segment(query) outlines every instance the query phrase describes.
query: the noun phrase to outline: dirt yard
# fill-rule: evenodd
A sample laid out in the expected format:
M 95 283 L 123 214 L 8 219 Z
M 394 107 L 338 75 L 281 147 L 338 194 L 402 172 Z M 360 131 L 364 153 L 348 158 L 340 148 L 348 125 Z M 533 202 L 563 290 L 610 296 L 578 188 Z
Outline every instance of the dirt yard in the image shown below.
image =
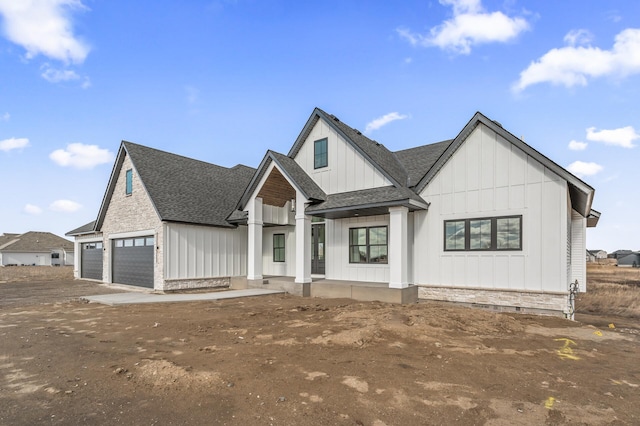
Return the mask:
M 278 425 L 483 425 L 585 424 L 640 425 L 640 326 L 635 319 L 582 314 L 578 323 L 556 318 L 494 313 L 436 303 L 422 303 L 404 306 L 343 300 L 323 300 L 281 295 L 221 301 L 111 307 L 78 301 L 81 295 L 114 292 L 105 286 L 63 278 L 46 282 L 10 280 L 0 284 L 0 425 L 72 424 L 177 425 L 183 424 Z

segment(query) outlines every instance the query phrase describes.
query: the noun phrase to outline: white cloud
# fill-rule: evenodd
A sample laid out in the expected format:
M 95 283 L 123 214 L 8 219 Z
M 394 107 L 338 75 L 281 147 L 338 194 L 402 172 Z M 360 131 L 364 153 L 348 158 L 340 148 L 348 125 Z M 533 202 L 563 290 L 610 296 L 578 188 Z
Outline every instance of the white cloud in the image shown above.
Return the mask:
M 564 40 L 566 44 L 571 46 L 582 45 L 587 45 L 593 40 L 593 36 L 588 30 L 582 29 L 573 30 L 565 35 Z
M 627 127 L 609 130 L 601 130 L 597 131 L 595 127 L 586 128 L 587 135 L 587 139 L 591 141 L 602 142 L 608 145 L 612 145 L 627 148 L 632 148 L 636 146 L 632 142 L 640 137 L 640 133 L 639 135 L 632 126 L 625 126 Z
M 589 79 L 607 76 L 622 77 L 633 74 L 640 73 L 640 29 L 626 29 L 616 35 L 614 44 L 611 50 L 603 50 L 597 47 L 569 45 L 561 48 L 555 48 L 546 53 L 538 60 L 530 64 L 528 68 L 521 72 L 519 80 L 511 87 L 515 92 L 519 92 L 532 85 L 545 82 L 566 87 L 572 87 L 577 85 L 586 86 Z M 584 42 L 586 38 L 569 34 L 565 37 L 565 41 L 579 41 Z
M 589 162 L 575 161 L 568 166 L 567 169 L 568 170 L 575 175 L 581 178 L 587 176 L 591 176 L 596 174 L 603 170 L 602 166 L 598 164 L 593 162 Z
M 83 206 L 76 202 L 69 200 L 57 200 L 50 204 L 49 209 L 53 211 L 62 212 L 72 213 L 78 211 Z
M 431 29 L 428 35 L 413 33 L 409 29 L 401 28 L 397 30 L 398 34 L 412 45 L 428 46 L 436 46 L 442 49 L 448 49 L 460 54 L 469 54 L 473 45 L 500 42 L 507 42 L 517 37 L 520 33 L 529 29 L 529 24 L 525 19 L 518 17 L 510 17 L 501 12 L 485 12 L 480 0 L 440 0 L 440 4 L 453 6 L 453 18 L 445 21 L 441 24 Z
M 71 143 L 64 149 L 59 149 L 52 152 L 49 157 L 57 164 L 61 166 L 69 166 L 81 169 L 85 169 L 92 168 L 100 164 L 110 163 L 113 159 L 113 155 L 109 150 L 100 148 L 96 145 L 88 145 L 80 143 Z
M 0 116 L 0 121 L 8 122 L 10 119 L 10 114 L 7 112 Z
M 571 140 L 568 145 L 569 150 L 581 151 L 586 149 L 588 145 L 587 143 L 573 140 Z
M 59 60 L 65 63 L 83 63 L 90 50 L 89 46 L 74 34 L 71 13 L 73 11 L 87 9 L 80 0 L 0 0 L 0 13 L 4 18 L 4 35 L 10 41 L 23 47 L 26 51 L 26 58 L 30 59 L 41 54 L 49 58 Z
M 30 215 L 37 215 L 42 213 L 42 209 L 39 206 L 31 204 L 26 204 L 23 209 L 23 212 Z
M 0 151 L 4 151 L 7 152 L 16 149 L 21 149 L 29 146 L 29 139 L 25 138 L 11 138 L 0 141 Z
M 43 71 L 41 75 L 44 79 L 52 83 L 68 82 L 71 81 L 81 80 L 80 87 L 86 89 L 90 87 L 91 83 L 89 77 L 83 77 L 73 70 L 69 69 L 57 69 L 52 67 L 47 62 L 40 67 Z
M 75 71 L 67 69 L 57 69 L 49 67 L 47 63 L 44 67 L 44 71 L 41 75 L 44 79 L 50 82 L 55 83 L 67 81 L 77 80 L 81 78 Z
M 374 130 L 376 130 L 393 121 L 405 119 L 409 117 L 408 115 L 399 114 L 398 112 L 392 112 L 380 117 L 373 120 L 367 124 L 364 132 L 368 133 Z

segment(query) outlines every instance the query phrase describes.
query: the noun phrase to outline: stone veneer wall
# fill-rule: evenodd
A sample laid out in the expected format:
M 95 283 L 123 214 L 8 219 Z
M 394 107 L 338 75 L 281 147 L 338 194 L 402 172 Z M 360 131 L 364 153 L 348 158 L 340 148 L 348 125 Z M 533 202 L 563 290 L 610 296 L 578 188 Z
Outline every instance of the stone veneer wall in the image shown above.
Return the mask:
M 514 311 L 538 313 L 545 313 L 562 316 L 567 312 L 568 304 L 568 293 L 520 291 L 516 290 L 500 290 L 473 288 L 459 288 L 430 286 L 420 285 L 418 291 L 418 299 L 434 300 L 493 307 L 497 310 L 506 311 Z
M 112 234 L 150 230 L 154 231 L 156 248 L 154 262 L 154 290 L 163 290 L 163 225 L 158 216 L 150 198 L 128 156 L 126 156 L 117 178 L 114 191 L 111 199 L 101 228 L 104 238 L 105 249 L 103 261 L 103 282 L 111 283 L 110 257 L 112 248 L 110 239 Z M 132 194 L 127 196 L 125 192 L 126 180 L 126 173 L 127 169 L 133 169 Z
M 187 290 L 189 289 L 212 288 L 226 288 L 230 287 L 231 280 L 230 277 L 220 277 L 218 278 L 188 279 L 182 279 L 164 280 L 164 291 Z

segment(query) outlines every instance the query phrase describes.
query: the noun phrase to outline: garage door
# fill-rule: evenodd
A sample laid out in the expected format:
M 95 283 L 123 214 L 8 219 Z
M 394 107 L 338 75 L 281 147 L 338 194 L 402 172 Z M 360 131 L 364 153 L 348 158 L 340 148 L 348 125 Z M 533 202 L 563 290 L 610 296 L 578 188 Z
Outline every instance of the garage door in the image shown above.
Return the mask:
M 125 284 L 153 288 L 154 278 L 154 253 L 155 241 L 153 236 L 140 237 L 113 240 L 112 283 Z
M 92 242 L 90 243 L 82 243 L 81 260 L 81 278 L 93 279 L 103 281 L 103 242 Z

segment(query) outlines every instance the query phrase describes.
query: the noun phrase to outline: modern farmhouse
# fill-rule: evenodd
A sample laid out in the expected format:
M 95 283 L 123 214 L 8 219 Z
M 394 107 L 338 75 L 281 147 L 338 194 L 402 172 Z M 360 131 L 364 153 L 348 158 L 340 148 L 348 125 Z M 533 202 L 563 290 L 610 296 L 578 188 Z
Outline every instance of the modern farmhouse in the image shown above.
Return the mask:
M 122 142 L 96 221 L 67 233 L 76 238 L 76 277 L 146 287 L 160 291 L 213 286 L 269 286 L 309 296 L 342 296 L 365 300 L 415 301 L 419 298 L 468 303 L 529 312 L 567 313 L 569 309 L 569 284 L 577 281 L 582 291 L 586 290 L 586 228 L 596 225 L 601 214 L 592 209 L 594 189 L 482 114 L 477 112 L 454 139 L 394 152 L 316 107 L 287 155 L 268 150 L 257 169 L 239 165 L 229 169 L 127 142 Z

